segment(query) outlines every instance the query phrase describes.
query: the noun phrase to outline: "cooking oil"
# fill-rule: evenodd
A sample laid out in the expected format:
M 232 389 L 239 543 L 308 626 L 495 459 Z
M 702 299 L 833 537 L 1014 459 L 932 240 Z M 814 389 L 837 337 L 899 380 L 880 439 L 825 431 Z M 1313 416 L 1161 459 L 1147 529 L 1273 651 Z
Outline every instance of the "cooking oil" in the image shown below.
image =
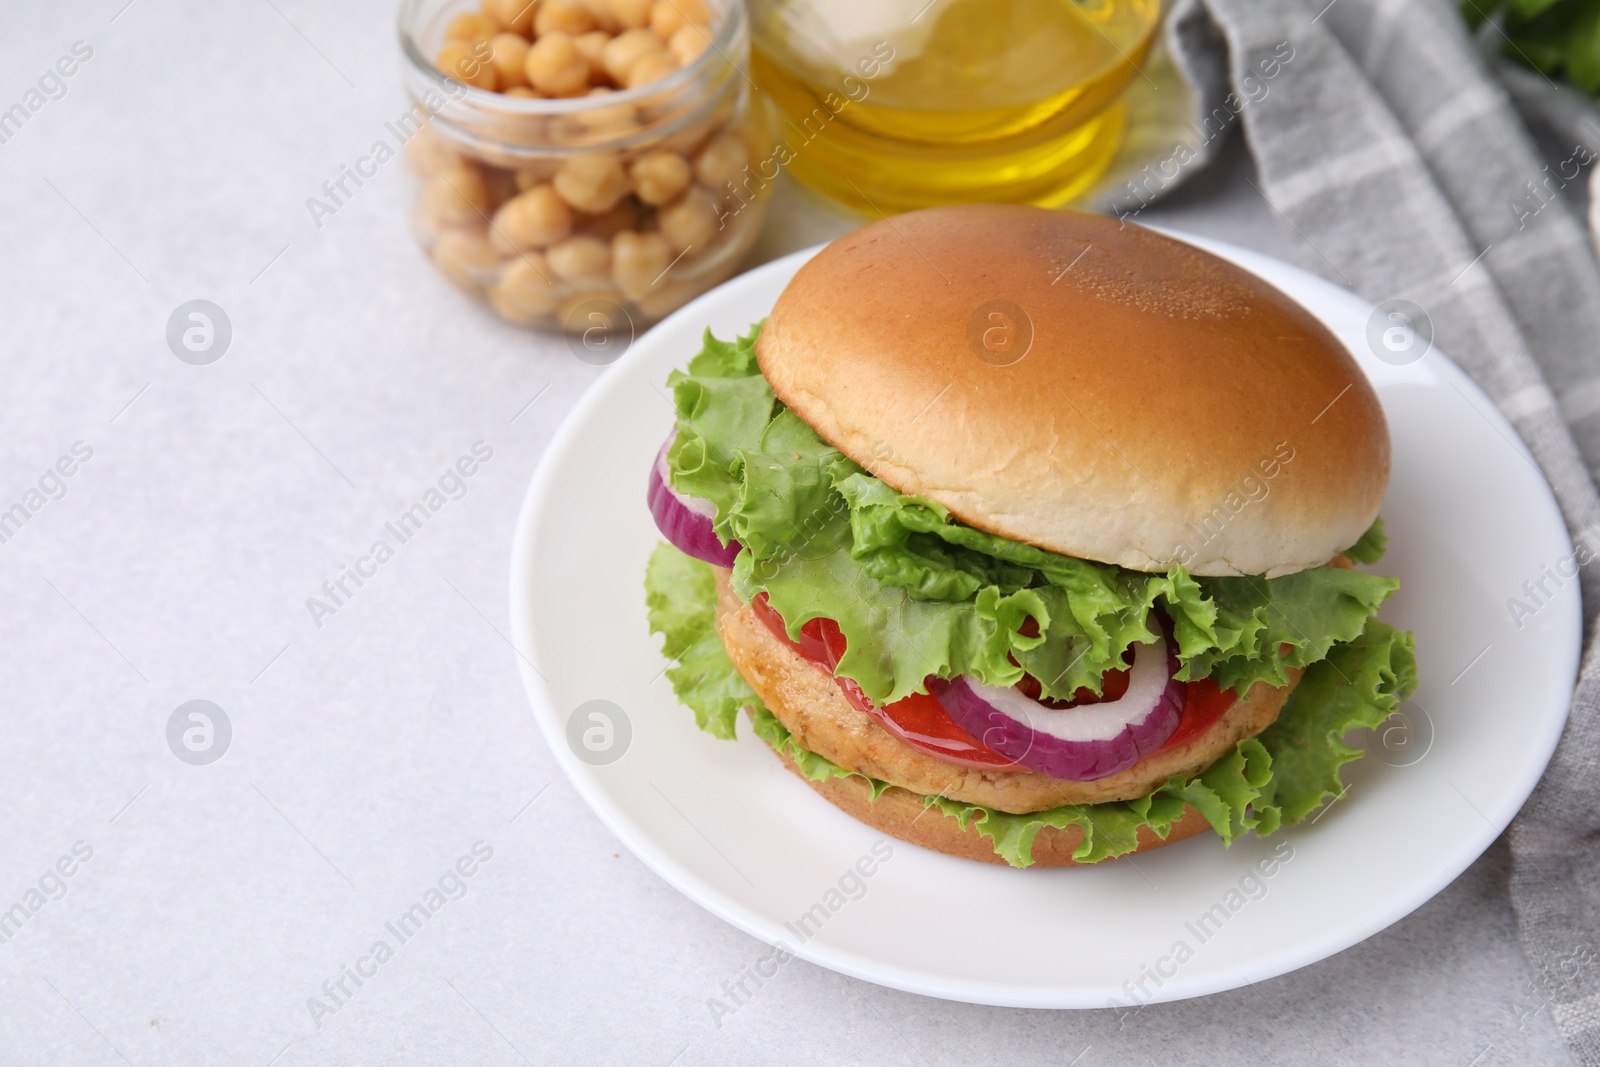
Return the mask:
M 777 163 L 812 187 L 866 214 L 889 213 L 950 202 L 1003 200 L 1057 206 L 1087 192 L 1109 164 L 1122 140 L 1126 119 L 1122 96 L 1148 53 L 1159 18 L 1159 0 L 751 0 L 754 28 L 751 72 L 785 118 Z

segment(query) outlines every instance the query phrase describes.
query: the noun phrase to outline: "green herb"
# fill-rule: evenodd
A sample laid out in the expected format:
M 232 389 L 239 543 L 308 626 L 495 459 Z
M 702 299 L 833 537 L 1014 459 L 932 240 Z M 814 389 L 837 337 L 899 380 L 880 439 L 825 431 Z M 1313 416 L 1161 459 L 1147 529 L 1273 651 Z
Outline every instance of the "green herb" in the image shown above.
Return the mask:
M 1463 0 L 1461 11 L 1474 32 L 1491 22 L 1501 38 L 1501 54 L 1551 78 L 1563 78 L 1589 94 L 1600 93 L 1600 0 Z

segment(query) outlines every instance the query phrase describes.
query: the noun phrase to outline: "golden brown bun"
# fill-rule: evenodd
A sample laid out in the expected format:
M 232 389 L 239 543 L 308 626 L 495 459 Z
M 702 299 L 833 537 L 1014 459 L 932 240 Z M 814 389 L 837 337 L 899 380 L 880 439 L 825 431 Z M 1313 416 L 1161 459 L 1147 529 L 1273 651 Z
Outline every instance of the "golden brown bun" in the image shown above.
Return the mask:
M 801 268 L 777 302 L 756 345 L 759 364 L 778 397 L 832 444 L 901 492 L 930 496 L 969 525 L 1061 553 L 1152 572 L 1179 561 L 1196 574 L 1281 574 L 1316 566 L 1353 544 L 1375 519 L 1389 478 L 1389 434 L 1378 400 L 1360 369 L 1335 337 L 1302 307 L 1254 275 L 1188 245 L 1103 217 L 1017 205 L 959 205 L 914 212 L 868 225 L 834 242 Z
M 800 745 L 844 768 L 893 784 L 912 794 L 933 795 L 1013 813 L 1041 811 L 1073 803 L 1098 803 L 1143 797 L 1175 774 L 1191 776 L 1207 768 L 1245 737 L 1261 732 L 1275 720 L 1299 676 L 1288 686 L 1275 689 L 1260 682 L 1232 706 L 1217 723 L 1188 742 L 1159 751 L 1118 774 L 1087 782 L 1064 781 L 1031 771 L 982 770 L 955 766 L 927 755 L 905 744 L 848 701 L 832 678 L 776 637 L 732 591 L 726 570 L 718 568 L 718 632 L 736 668 Z
M 894 837 L 936 851 L 973 860 L 1003 865 L 1008 862 L 995 853 L 992 844 L 972 823 L 964 831 L 956 818 L 924 806 L 923 797 L 899 787 L 888 788 L 874 801 L 869 784 L 859 777 L 835 778 L 820 782 L 805 777 L 788 756 L 779 754 L 786 766 L 828 801 L 856 819 Z M 1043 827 L 1033 841 L 1032 852 L 1035 867 L 1057 867 L 1078 865 L 1071 855 L 1082 841 L 1082 829 Z M 1137 854 L 1191 837 L 1210 828 L 1209 823 L 1195 808 L 1189 807 L 1163 840 L 1147 827 L 1139 827 Z

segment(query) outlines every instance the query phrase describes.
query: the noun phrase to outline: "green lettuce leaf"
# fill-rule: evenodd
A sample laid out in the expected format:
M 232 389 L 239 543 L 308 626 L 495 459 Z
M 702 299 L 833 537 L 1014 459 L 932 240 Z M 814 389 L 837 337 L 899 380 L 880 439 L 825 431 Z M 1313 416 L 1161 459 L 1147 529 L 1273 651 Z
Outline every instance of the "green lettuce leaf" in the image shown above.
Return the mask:
M 721 342 L 706 330 L 701 351 L 690 361 L 687 372 L 674 371 L 667 379 L 677 413 L 677 435 L 668 456 L 673 486 L 682 492 L 711 500 L 718 507 L 717 531 L 726 541 L 734 507 L 742 493 L 742 453 L 757 448 L 778 404 L 754 361 L 753 346 L 759 332 L 759 325 L 733 342 Z
M 1262 800 L 1280 810 L 1286 822 L 1298 822 L 1329 798 L 1343 793 L 1338 767 L 1363 753 L 1343 743 L 1344 734 L 1357 727 L 1376 728 L 1417 688 L 1414 636 L 1374 620 L 1360 637 L 1334 647 L 1327 659 L 1309 668 L 1276 721 L 1260 737 L 1272 753 L 1277 771 Z
M 673 661 L 664 672 L 680 701 L 692 708 L 699 728 L 721 739 L 734 739 L 738 711 L 743 707 L 750 716 L 754 732 L 780 754 L 788 755 L 808 778 L 818 781 L 855 774 L 871 784 L 875 800 L 889 784 L 843 768 L 799 745 L 734 667 L 716 631 L 716 598 L 714 573 L 710 565 L 686 555 L 666 542 L 653 551 L 646 569 L 646 605 L 650 631 L 664 635 L 663 654 Z
M 651 631 L 664 634 L 663 654 L 672 662 L 664 671 L 678 698 L 694 712 L 698 727 L 718 738 L 733 739 L 738 710 L 746 705 L 763 709 L 758 697 L 734 667 L 715 629 L 715 576 L 711 566 L 686 555 L 665 542 L 657 547 L 648 561 L 645 581 L 647 614 Z
M 1346 550 L 1344 554 L 1357 563 L 1370 564 L 1378 562 L 1387 547 L 1387 536 L 1385 532 L 1383 521 L 1380 516 L 1355 544 Z
M 1247 831 L 1266 837 L 1284 825 L 1297 823 L 1343 790 L 1338 768 L 1363 753 L 1343 743 L 1350 729 L 1379 726 L 1416 687 L 1413 636 L 1374 619 L 1357 639 L 1336 645 L 1327 658 L 1309 667 L 1274 724 L 1256 738 L 1247 738 L 1193 780 L 1173 779 L 1140 800 L 1092 805 L 1074 805 L 1031 814 L 1013 814 L 933 797 L 927 801 L 990 838 L 998 854 L 1014 866 L 1030 866 L 1032 840 L 1044 826 L 1081 828 L 1085 838 L 1073 855 L 1079 862 L 1095 862 L 1134 850 L 1141 824 L 1164 839 L 1187 804 L 1199 810 L 1226 845 Z
M 1259 741 L 1248 737 L 1198 776 L 1187 780 L 1177 775 L 1146 796 L 1134 800 L 1085 805 L 1068 805 L 1036 813 L 1013 814 L 938 797 L 927 797 L 927 802 L 957 819 L 963 829 L 974 826 L 992 842 L 996 853 L 1014 867 L 1033 865 L 1032 845 L 1039 831 L 1047 826 L 1062 830 L 1077 826 L 1084 834 L 1072 857 L 1080 863 L 1092 863 L 1129 853 L 1138 847 L 1138 830 L 1145 826 L 1164 840 L 1189 805 L 1199 810 L 1226 845 L 1257 825 L 1259 819 L 1252 807 L 1272 777 L 1272 757 Z
M 678 414 L 678 435 L 667 456 L 672 484 L 681 492 L 709 499 L 717 507 L 716 532 L 743 545 L 734 569 L 735 591 L 746 601 L 764 592 L 794 634 L 813 617 L 834 619 L 848 643 L 837 672 L 856 681 L 869 698 L 886 703 L 926 689 L 926 678 L 969 674 L 990 685 L 1009 686 L 1031 673 L 1047 697 L 1070 699 L 1080 687 L 1099 694 L 1105 671 L 1125 667 L 1130 646 L 1159 639 L 1151 611 L 1159 606 L 1172 623 L 1183 680 L 1206 678 L 1242 693 L 1257 681 L 1285 685 L 1289 670 L 1320 661 L 1336 643 L 1354 639 L 1397 585 L 1392 579 L 1339 568 L 1320 568 L 1280 577 L 1196 578 L 1176 564 L 1165 574 L 1140 572 L 1053 553 L 960 524 L 938 502 L 899 493 L 833 447 L 776 399 L 754 360 L 758 326 L 730 343 L 706 334 L 702 351 L 668 379 Z M 1370 555 L 1383 538 L 1377 525 L 1351 551 Z
M 989 838 L 997 854 L 1015 867 L 1031 866 L 1033 843 L 1040 829 L 1078 827 L 1084 836 L 1073 857 L 1086 864 L 1121 855 L 1136 849 L 1141 826 L 1164 839 L 1189 805 L 1199 810 L 1226 845 L 1249 831 L 1265 836 L 1287 823 L 1298 822 L 1342 790 L 1338 767 L 1361 754 L 1342 740 L 1355 727 L 1376 727 L 1416 688 L 1413 636 L 1374 619 L 1355 639 L 1334 645 L 1325 658 L 1309 667 L 1276 722 L 1258 737 L 1246 739 L 1193 779 L 1175 776 L 1143 798 L 1095 805 L 1069 805 L 1037 813 L 1011 814 L 930 795 L 923 801 Z M 737 673 L 715 633 L 715 590 L 711 567 L 662 544 L 651 557 L 646 582 L 650 627 L 665 636 L 664 652 L 679 659 L 666 673 L 680 699 L 693 709 L 701 729 L 731 739 L 738 707 L 748 707 L 755 733 L 778 752 L 788 755 L 806 776 L 818 781 L 855 774 L 800 746 Z M 860 774 L 872 787 L 874 799 L 890 786 Z
M 1223 577 L 1198 580 L 1218 612 L 1215 625 L 1219 638 L 1215 646 L 1185 659 L 1186 678 L 1212 677 L 1219 686 L 1243 693 L 1252 683 L 1263 680 L 1277 687 L 1288 683 L 1290 667 L 1304 667 L 1325 657 L 1334 644 L 1355 639 L 1399 583 L 1395 580 L 1348 569 L 1325 567 L 1293 573 L 1269 580 L 1256 577 Z

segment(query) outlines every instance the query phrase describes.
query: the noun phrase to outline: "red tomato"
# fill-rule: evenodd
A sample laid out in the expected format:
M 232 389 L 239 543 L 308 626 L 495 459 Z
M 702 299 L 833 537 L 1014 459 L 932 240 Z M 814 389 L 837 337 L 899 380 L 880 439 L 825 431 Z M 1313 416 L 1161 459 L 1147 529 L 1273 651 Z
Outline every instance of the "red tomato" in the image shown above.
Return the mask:
M 756 614 L 769 630 L 812 663 L 830 674 L 853 706 L 871 716 L 891 734 L 917 750 L 951 764 L 982 769 L 1012 769 L 1019 766 L 979 742 L 954 722 L 936 698 L 928 694 L 915 694 L 881 707 L 868 698 L 854 680 L 834 674 L 848 642 L 833 619 L 816 618 L 801 626 L 799 642 L 790 639 L 780 614 L 769 605 L 766 593 L 760 593 L 751 604 Z
M 1097 697 L 1088 687 L 1078 687 L 1069 701 L 1041 697 L 1042 685 L 1033 675 L 1025 675 L 1016 688 L 1025 695 L 1047 707 L 1064 708 L 1119 700 L 1124 696 L 1129 684 L 1130 670 L 1106 670 L 1103 675 L 1103 693 Z
M 1222 690 L 1209 678 L 1186 683 L 1186 698 L 1178 727 L 1163 745 L 1163 749 L 1183 743 L 1199 735 L 1216 723 L 1235 702 L 1237 696 L 1230 690 Z

